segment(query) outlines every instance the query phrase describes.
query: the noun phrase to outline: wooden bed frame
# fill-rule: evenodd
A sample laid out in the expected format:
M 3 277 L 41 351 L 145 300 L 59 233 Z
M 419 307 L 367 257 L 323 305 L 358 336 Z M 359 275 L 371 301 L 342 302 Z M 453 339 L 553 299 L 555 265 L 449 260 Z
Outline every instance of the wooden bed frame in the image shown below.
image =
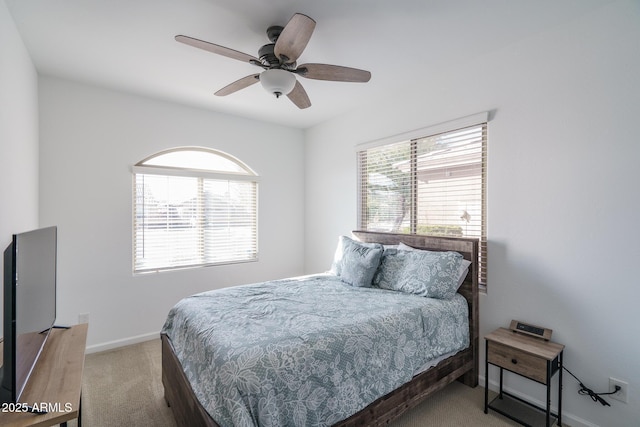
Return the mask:
M 353 231 L 354 237 L 364 242 L 374 242 L 390 245 L 403 243 L 416 248 L 441 251 L 456 251 L 472 262 L 469 273 L 458 292 L 467 299 L 469 305 L 470 347 L 442 361 L 436 366 L 416 376 L 410 381 L 388 394 L 380 398 L 356 414 L 340 422 L 335 426 L 383 426 L 423 401 L 430 395 L 457 379 L 472 388 L 478 385 L 479 351 L 478 278 L 478 239 L 453 238 L 360 231 Z M 176 356 L 169 338 L 162 333 L 162 379 L 167 403 L 172 409 L 178 425 L 193 427 L 200 426 L 219 427 L 196 398 Z

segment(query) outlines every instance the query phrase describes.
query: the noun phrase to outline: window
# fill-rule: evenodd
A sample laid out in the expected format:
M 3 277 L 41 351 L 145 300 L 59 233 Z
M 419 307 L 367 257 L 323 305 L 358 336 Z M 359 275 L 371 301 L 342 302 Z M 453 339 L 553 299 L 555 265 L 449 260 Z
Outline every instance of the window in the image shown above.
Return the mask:
M 246 165 L 234 157 L 219 151 L 196 147 L 188 147 L 163 151 L 145 159 L 133 166 L 134 180 L 133 262 L 134 274 L 180 268 L 253 261 L 257 261 L 257 202 L 258 176 Z
M 359 200 L 360 226 L 364 230 L 385 231 L 399 233 L 460 237 L 476 237 L 480 239 L 480 283 L 486 284 L 487 257 L 486 238 L 486 174 L 487 114 L 482 114 L 395 138 L 358 147 Z

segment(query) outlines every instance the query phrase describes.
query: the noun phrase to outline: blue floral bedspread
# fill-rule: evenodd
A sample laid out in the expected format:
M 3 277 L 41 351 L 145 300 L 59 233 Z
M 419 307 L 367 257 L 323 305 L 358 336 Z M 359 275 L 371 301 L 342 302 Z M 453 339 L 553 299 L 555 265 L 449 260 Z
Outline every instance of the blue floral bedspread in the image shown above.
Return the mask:
M 447 353 L 465 348 L 469 345 L 467 308 L 466 300 L 458 294 L 450 300 L 440 300 L 376 288 L 351 287 L 329 273 L 222 289 L 194 295 L 179 302 L 170 312 L 162 330 L 169 338 L 197 397 L 219 426 L 328 426 L 345 419 L 411 379 L 419 368 L 430 360 Z

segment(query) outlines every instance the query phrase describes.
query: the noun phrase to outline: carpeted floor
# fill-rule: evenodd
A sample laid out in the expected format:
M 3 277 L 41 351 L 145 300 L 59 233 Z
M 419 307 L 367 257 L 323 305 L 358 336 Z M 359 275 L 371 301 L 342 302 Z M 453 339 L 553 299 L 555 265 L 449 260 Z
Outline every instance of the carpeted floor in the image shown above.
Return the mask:
M 161 379 L 161 356 L 160 339 L 105 352 L 86 355 L 83 390 L 82 422 L 85 427 L 135 426 L 140 427 L 172 427 L 176 425 L 171 412 L 164 400 Z M 453 426 L 513 426 L 517 424 L 491 411 L 488 415 L 483 412 L 484 390 L 481 386 L 472 389 L 458 382 L 454 382 L 393 423 L 392 427 Z M 76 427 L 76 421 L 68 423 L 70 427 Z

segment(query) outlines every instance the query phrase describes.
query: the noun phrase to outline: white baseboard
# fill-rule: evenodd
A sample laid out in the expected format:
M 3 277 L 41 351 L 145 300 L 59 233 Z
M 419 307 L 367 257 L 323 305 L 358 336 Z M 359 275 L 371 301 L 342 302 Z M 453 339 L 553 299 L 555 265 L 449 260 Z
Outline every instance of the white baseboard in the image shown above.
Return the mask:
M 85 353 L 87 354 L 100 352 L 110 350 L 117 348 L 139 343 L 161 338 L 160 337 L 160 331 L 152 333 L 145 334 L 108 342 L 89 346 L 86 349 Z
M 599 426 L 563 410 L 562 415 L 562 421 L 563 425 L 567 424 L 573 427 L 601 427 Z M 546 403 L 508 387 L 504 387 L 504 390 L 513 395 L 536 406 L 543 408 L 546 406 Z M 499 383 L 490 379 L 489 384 L 489 389 L 496 392 L 499 392 Z M 479 377 L 479 385 L 484 387 L 485 381 L 485 377 L 481 375 Z M 551 405 L 551 411 L 557 413 L 557 406 Z

